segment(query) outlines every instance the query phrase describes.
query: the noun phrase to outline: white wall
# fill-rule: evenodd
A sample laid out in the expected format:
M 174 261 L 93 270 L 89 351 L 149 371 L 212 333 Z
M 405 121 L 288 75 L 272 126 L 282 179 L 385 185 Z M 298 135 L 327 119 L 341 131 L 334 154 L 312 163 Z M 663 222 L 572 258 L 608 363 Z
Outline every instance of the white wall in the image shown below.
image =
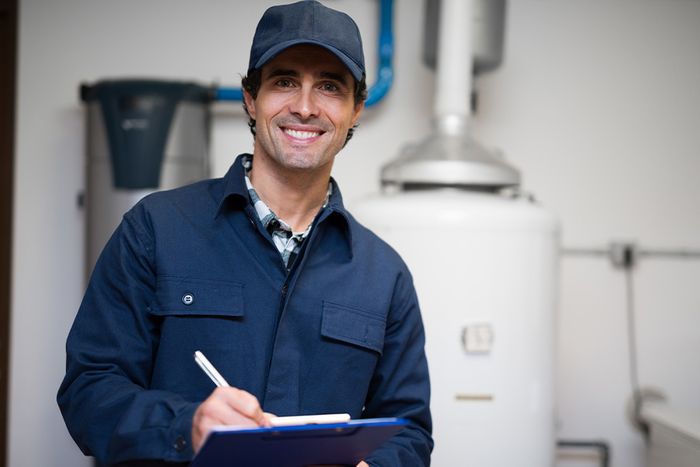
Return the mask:
M 700 53 L 700 0 L 510 0 L 505 62 L 497 72 L 479 79 L 480 110 L 474 119 L 474 133 L 482 142 L 500 147 L 511 162 L 523 170 L 525 187 L 561 217 L 565 246 L 602 246 L 613 238 L 629 238 L 651 247 L 700 247 L 700 185 L 695 180 L 700 172 Z M 156 0 L 148 1 L 20 0 L 20 39 L 14 247 L 9 466 L 87 466 L 65 430 L 54 399 L 63 371 L 65 337 L 80 300 L 83 286 L 83 215 L 75 200 L 84 185 L 84 123 L 77 91 L 79 83 L 103 78 L 143 76 L 237 85 L 244 70 L 254 26 L 263 9 L 272 2 Z M 565 258 L 562 263 L 561 310 L 559 320 L 559 408 L 561 437 L 606 438 L 613 443 L 613 467 L 642 467 L 643 443 L 625 420 L 624 403 L 629 394 L 623 276 L 602 259 Z M 663 387 L 675 404 L 699 408 L 700 378 L 694 360 L 700 352 L 700 263 L 648 259 L 641 264 L 636 274 L 641 383 Z M 396 80 L 390 95 L 381 105 L 367 111 L 359 131 L 337 162 L 335 172 L 350 208 L 354 200 L 377 190 L 379 168 L 407 142 L 416 141 L 429 132 L 433 78 L 419 60 L 423 2 L 419 0 L 396 1 Z M 214 173 L 220 176 L 237 153 L 251 149 L 251 138 L 238 104 L 217 104 L 213 138 Z M 362 28 L 369 67 L 375 69 L 376 0 L 328 0 L 328 4 L 351 12 Z M 561 459 L 561 467 L 597 465 L 594 459 Z

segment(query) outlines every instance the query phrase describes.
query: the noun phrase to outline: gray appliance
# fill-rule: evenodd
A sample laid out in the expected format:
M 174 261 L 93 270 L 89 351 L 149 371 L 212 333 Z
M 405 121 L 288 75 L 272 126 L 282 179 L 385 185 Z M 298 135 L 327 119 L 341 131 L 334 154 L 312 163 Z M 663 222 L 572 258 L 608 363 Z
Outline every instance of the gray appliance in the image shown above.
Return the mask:
M 103 80 L 91 85 L 83 84 L 80 91 L 87 108 L 87 181 L 84 199 L 87 219 L 87 272 L 91 271 L 101 251 L 125 212 L 144 196 L 154 191 L 173 188 L 209 177 L 208 151 L 210 128 L 210 103 L 214 94 L 211 88 L 188 82 L 145 80 Z

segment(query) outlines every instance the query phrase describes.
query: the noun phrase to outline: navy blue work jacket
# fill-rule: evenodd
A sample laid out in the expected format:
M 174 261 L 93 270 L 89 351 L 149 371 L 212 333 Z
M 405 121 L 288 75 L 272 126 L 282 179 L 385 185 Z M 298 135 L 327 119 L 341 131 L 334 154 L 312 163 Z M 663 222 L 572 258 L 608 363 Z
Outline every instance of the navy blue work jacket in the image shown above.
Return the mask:
M 128 212 L 100 256 L 67 340 L 67 373 L 57 396 L 68 429 L 82 451 L 108 464 L 156 458 L 154 465 L 176 462 L 185 463 L 192 459 L 191 424 L 196 407 L 213 391 L 213 384 L 192 359 L 195 350 L 201 350 L 230 383 L 255 395 L 265 411 L 281 415 L 347 412 L 354 418 L 405 417 L 410 425 L 367 459 L 370 464 L 383 466 L 427 466 L 432 447 L 428 371 L 424 351 L 424 332 L 411 276 L 399 255 L 345 211 L 337 185 L 326 207 L 319 212 L 312 230 L 291 270 L 286 268 L 268 233 L 264 230 L 249 201 L 240 155 L 225 177 L 150 195 Z

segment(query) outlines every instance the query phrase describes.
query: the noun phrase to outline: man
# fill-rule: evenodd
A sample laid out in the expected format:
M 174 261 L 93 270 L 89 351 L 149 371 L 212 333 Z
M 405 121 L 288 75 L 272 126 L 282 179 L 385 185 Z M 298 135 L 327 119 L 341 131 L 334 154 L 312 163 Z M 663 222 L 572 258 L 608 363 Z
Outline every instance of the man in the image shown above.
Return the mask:
M 254 136 L 254 154 L 241 154 L 223 179 L 210 180 L 145 198 L 127 213 L 99 259 L 67 342 L 67 371 L 57 398 L 70 433 L 82 450 L 105 463 L 131 465 L 189 462 L 213 426 L 225 424 L 267 426 L 269 414 L 288 415 L 348 412 L 353 418 L 404 417 L 409 425 L 359 465 L 403 466 L 428 465 L 432 447 L 428 376 L 420 314 L 410 274 L 398 255 L 345 211 L 337 184 L 329 177 L 335 157 L 349 139 L 363 109 L 366 92 L 364 59 L 359 31 L 350 17 L 311 0 L 268 9 L 259 22 L 252 45 L 248 74 L 243 80 L 245 104 Z M 194 350 L 201 350 L 234 387 L 212 389 L 212 383 L 193 362 Z

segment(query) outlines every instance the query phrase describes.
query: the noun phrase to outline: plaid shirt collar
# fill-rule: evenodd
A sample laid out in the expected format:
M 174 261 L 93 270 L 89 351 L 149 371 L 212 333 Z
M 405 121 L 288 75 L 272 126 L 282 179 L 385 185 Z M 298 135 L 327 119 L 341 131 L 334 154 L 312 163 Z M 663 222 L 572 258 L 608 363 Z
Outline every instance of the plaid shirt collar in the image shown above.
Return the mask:
M 293 232 L 292 227 L 286 222 L 278 217 L 260 198 L 255 190 L 249 177 L 249 173 L 252 167 L 252 157 L 249 155 L 245 155 L 242 162 L 245 169 L 245 182 L 251 202 L 259 219 L 264 227 L 270 234 L 274 243 L 281 255 L 286 266 L 290 268 L 299 252 L 304 240 L 310 233 L 313 223 L 309 224 L 303 232 Z M 332 184 L 329 181 L 327 195 L 322 208 L 326 207 L 332 194 Z

